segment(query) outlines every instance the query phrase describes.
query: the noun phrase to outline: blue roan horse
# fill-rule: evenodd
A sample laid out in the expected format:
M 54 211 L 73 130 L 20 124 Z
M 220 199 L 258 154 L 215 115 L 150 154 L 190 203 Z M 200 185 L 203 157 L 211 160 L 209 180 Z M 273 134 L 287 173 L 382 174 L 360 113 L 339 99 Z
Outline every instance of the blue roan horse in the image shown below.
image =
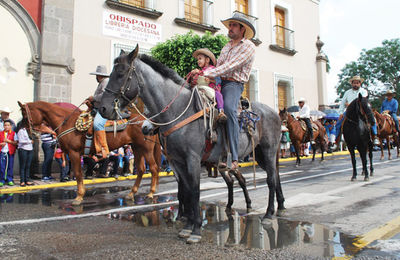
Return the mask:
M 356 160 L 354 151 L 356 147 L 359 152 L 362 162 L 364 178 L 365 182 L 369 180 L 368 174 L 367 163 L 367 150 L 369 154 L 370 164 L 370 175 L 373 176 L 373 155 L 372 151 L 373 145 L 371 139 L 370 132 L 370 128 L 368 123 L 372 125 L 376 123 L 372 111 L 366 98 L 362 98 L 361 93 L 358 98 L 351 102 L 346 111 L 345 119 L 343 123 L 343 135 L 350 153 L 352 162 L 353 170 L 353 174 L 351 180 L 352 181 L 356 180 L 357 173 L 356 166 Z
M 103 116 L 110 119 L 116 119 L 117 113 L 116 105 L 121 109 L 127 106 L 137 95 L 141 98 L 149 111 L 147 115 L 154 123 L 160 126 L 159 130 L 163 147 L 169 158 L 169 162 L 174 171 L 178 184 L 178 197 L 183 216 L 187 218 L 186 225 L 180 233 L 180 237 L 188 237 L 187 242 L 192 243 L 200 242 L 201 236 L 201 223 L 199 203 L 200 195 L 200 184 L 201 160 L 204 153 L 207 129 L 203 116 L 187 124 L 165 137 L 165 132 L 182 121 L 190 117 L 202 109 L 197 92 L 186 86 L 185 82 L 176 72 L 150 57 L 144 54 L 138 55 L 138 46 L 130 53 L 121 52 L 120 56 L 115 59 L 113 68 L 108 85 L 102 99 L 100 111 Z M 275 211 L 274 204 L 274 198 L 276 192 L 278 204 L 278 211 L 284 210 L 284 200 L 277 168 L 277 155 L 280 139 L 280 119 L 276 112 L 264 104 L 255 102 L 251 105 L 253 110 L 260 118 L 254 130 L 255 156 L 259 166 L 267 172 L 267 181 L 269 189 L 269 198 L 265 218 L 272 218 Z M 252 151 L 251 138 L 245 133 L 240 133 L 239 158 L 243 158 Z M 228 183 L 229 197 L 227 209 L 233 204 L 233 180 L 229 174 L 223 174 L 224 180 Z M 247 208 L 251 207 L 251 202 L 247 195 L 245 179 L 237 171 L 239 182 L 245 192 Z M 217 145 L 214 150 L 219 148 L 218 157 L 213 150 L 207 161 L 217 162 L 221 153 L 221 147 Z

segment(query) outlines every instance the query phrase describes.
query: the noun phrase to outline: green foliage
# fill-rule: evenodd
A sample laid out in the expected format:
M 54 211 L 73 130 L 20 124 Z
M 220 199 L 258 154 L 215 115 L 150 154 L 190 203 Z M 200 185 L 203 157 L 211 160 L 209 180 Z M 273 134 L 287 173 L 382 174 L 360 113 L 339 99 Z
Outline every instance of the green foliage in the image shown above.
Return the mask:
M 177 71 L 179 75 L 183 77 L 187 75 L 188 72 L 197 67 L 197 61 L 192 55 L 194 51 L 200 48 L 207 48 L 218 58 L 222 48 L 228 42 L 228 38 L 226 36 L 220 35 L 213 36 L 210 32 L 206 32 L 203 36 L 196 35 L 191 31 L 183 35 L 177 35 L 163 43 L 160 43 L 151 49 L 151 55 L 167 66 Z
M 338 95 L 342 98 L 346 90 L 350 89 L 351 85 L 348 81 L 353 75 L 360 75 L 365 80 L 362 86 L 368 90 L 371 103 L 374 108 L 379 108 L 384 98 L 384 94 L 388 89 L 388 87 L 382 84 L 387 84 L 392 86 L 392 90 L 395 91 L 398 98 L 400 93 L 400 39 L 393 39 L 391 40 L 384 40 L 381 46 L 368 50 L 363 49 L 358 60 L 346 64 L 339 75 L 339 83 L 336 87 Z

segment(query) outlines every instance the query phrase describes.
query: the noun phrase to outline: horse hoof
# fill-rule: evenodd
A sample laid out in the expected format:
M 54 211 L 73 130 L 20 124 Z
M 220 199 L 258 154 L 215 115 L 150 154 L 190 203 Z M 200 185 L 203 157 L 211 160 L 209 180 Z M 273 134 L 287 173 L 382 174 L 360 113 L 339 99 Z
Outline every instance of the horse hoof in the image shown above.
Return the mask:
M 268 213 L 264 215 L 263 220 L 267 219 L 271 221 L 272 220 L 275 218 L 273 214 Z
M 273 226 L 273 220 L 268 218 L 263 218 L 261 222 L 262 226 L 266 229 Z
M 190 235 L 188 239 L 186 241 L 187 244 L 192 244 L 199 243 L 201 240 L 201 235 Z
M 369 181 L 369 177 L 364 177 L 364 181 Z
M 83 200 L 75 199 L 72 201 L 72 205 L 74 206 L 78 206 L 81 205 L 82 201 Z
M 226 207 L 225 212 L 227 215 L 228 216 L 230 216 L 234 214 L 234 210 L 230 207 Z
M 278 209 L 277 212 L 277 216 L 281 217 L 284 216 L 285 216 L 286 210 L 287 209 Z
M 128 194 L 124 197 L 126 200 L 132 200 L 133 202 L 134 198 L 134 195 L 130 193 Z
M 356 179 L 356 177 L 352 177 L 351 180 L 351 181 L 355 181 Z
M 189 238 L 191 236 L 192 230 L 188 229 L 183 229 L 178 233 L 178 237 L 181 238 Z
M 253 211 L 254 210 L 250 207 L 247 208 L 247 213 L 249 213 Z

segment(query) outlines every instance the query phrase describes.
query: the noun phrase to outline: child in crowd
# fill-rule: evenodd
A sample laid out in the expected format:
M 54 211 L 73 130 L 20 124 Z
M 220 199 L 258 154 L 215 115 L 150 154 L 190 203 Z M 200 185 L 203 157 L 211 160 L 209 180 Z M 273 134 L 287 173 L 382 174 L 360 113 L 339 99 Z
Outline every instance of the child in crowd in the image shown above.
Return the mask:
M 202 75 L 204 71 L 210 69 L 215 68 L 216 63 L 216 59 L 213 53 L 209 49 L 205 48 L 202 48 L 197 50 L 193 53 L 193 57 L 197 58 L 197 63 L 200 69 L 192 70 L 191 75 L 192 82 L 196 82 L 199 75 Z M 217 119 L 221 122 L 226 121 L 227 118 L 224 112 L 224 104 L 223 97 L 221 93 L 221 78 L 217 76 L 214 80 L 210 80 L 207 78 L 204 79 L 208 82 L 208 86 L 215 90 L 215 98 L 217 103 L 217 107 L 219 114 Z
M 27 131 L 25 126 L 24 121 L 20 121 L 17 125 L 16 131 L 18 140 L 18 151 L 20 171 L 20 186 L 23 187 L 27 185 L 35 185 L 31 180 L 30 171 L 31 164 L 33 156 L 33 142 Z
M 5 183 L 9 186 L 14 186 L 13 177 L 13 173 L 14 155 L 16 151 L 17 141 L 18 139 L 14 131 L 12 131 L 12 123 L 9 119 L 5 119 L 3 125 L 5 130 L 0 132 L 0 145 L 1 149 L 0 158 L 0 187 L 4 186 Z
M 69 180 L 68 174 L 69 170 L 69 165 L 68 163 L 66 154 L 63 152 L 61 148 L 57 148 L 55 151 L 54 155 L 55 161 L 59 164 L 60 170 L 60 182 L 70 181 Z

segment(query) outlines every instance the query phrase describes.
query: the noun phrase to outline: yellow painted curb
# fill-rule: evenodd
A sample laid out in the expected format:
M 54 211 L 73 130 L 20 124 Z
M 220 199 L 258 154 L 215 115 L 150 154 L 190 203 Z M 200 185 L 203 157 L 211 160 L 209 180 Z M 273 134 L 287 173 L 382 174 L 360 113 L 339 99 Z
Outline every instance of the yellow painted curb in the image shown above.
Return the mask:
M 398 233 L 400 229 L 400 216 L 398 216 L 398 217 L 377 228 L 373 229 L 365 234 L 358 237 L 356 239 L 353 243 L 354 248 L 355 246 L 355 251 L 352 255 L 348 255 L 341 257 L 337 257 L 331 258 L 335 260 L 344 259 L 349 259 L 353 258 L 355 254 L 356 254 L 360 251 L 365 247 L 375 241 L 379 239 L 388 239 L 392 237 Z
M 27 192 L 33 190 L 53 188 L 62 187 L 75 186 L 77 185 L 76 181 L 70 181 L 68 182 L 61 182 L 30 186 L 6 188 L 0 189 L 0 194 L 11 193 L 22 193 Z M 85 179 L 84 182 L 85 185 L 93 184 L 106 183 L 114 182 L 115 181 L 132 180 L 137 178 L 137 175 L 130 175 L 132 176 L 113 178 L 114 177 L 106 178 L 98 178 L 89 180 Z M 336 152 L 329 154 L 325 154 L 325 157 L 329 156 L 340 155 L 346 155 L 350 153 L 347 151 L 340 152 Z M 249 167 L 253 166 L 253 162 L 247 162 L 243 163 L 239 163 L 239 167 Z M 284 158 L 279 159 L 279 162 L 295 161 L 297 159 L 293 157 L 294 158 Z M 159 175 L 160 177 L 167 176 L 172 176 L 175 174 L 172 172 L 168 173 L 166 172 L 160 172 Z M 151 178 L 151 174 L 149 173 L 143 174 L 143 178 Z M 312 156 L 308 156 L 306 157 L 302 157 L 302 159 L 312 159 Z M 316 154 L 316 158 L 320 158 L 322 154 Z M 258 166 L 257 162 L 254 163 Z

